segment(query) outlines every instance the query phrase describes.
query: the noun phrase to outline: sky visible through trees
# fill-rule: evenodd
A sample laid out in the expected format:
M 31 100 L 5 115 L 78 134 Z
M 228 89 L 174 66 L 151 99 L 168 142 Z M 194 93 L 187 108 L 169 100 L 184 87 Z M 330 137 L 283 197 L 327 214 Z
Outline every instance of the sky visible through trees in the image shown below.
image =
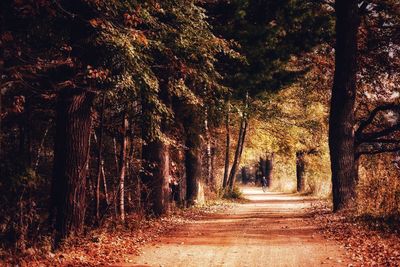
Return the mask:
M 297 0 L 164 0 L 133 1 L 111 0 L 1 0 L 0 8 L 0 263 L 16 264 L 23 258 L 27 264 L 29 256 L 63 251 L 68 243 L 96 231 L 135 224 L 140 231 L 142 221 L 160 220 L 178 212 L 184 212 L 219 199 L 240 199 L 242 186 L 260 186 L 265 178 L 268 191 L 290 193 L 323 199 L 330 211 L 365 222 L 379 221 L 388 232 L 400 223 L 400 3 L 396 0 L 323 0 L 319 1 Z M 378 264 L 393 266 L 382 257 L 374 260 Z M 321 221 L 324 227 L 336 227 L 331 221 Z

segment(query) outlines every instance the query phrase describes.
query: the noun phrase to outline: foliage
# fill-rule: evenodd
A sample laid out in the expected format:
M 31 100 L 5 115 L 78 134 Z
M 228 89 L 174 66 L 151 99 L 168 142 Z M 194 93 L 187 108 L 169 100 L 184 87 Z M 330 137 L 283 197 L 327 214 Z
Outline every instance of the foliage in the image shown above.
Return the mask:
M 361 159 L 360 178 L 357 190 L 357 199 L 358 213 L 378 217 L 400 216 L 400 191 L 399 168 L 392 164 L 395 159 L 395 155 L 391 154 L 382 154 L 384 155 L 366 156 Z
M 212 5 L 210 14 L 214 16 L 216 32 L 225 38 L 236 42 L 240 53 L 245 56 L 247 64 L 231 64 L 227 67 L 228 81 L 229 86 L 235 88 L 234 95 L 243 97 L 247 91 L 253 96 L 265 91 L 273 91 L 293 82 L 296 77 L 304 70 L 287 69 L 287 64 L 293 56 L 301 54 L 330 39 L 333 32 L 333 23 L 331 15 L 321 4 L 314 1 L 270 1 L 237 0 L 233 1 L 220 1 Z
M 224 116 L 229 112 L 231 134 L 230 161 L 233 157 L 240 124 L 244 119 L 249 124 L 241 164 L 254 169 L 260 159 L 275 152 L 272 189 L 294 193 L 296 186 L 296 152 L 305 153 L 305 168 L 306 192 L 321 196 L 330 196 L 330 164 L 327 140 L 330 91 L 334 68 L 333 33 L 334 29 L 333 10 L 328 1 L 276 0 L 261 1 L 255 0 L 206 1 L 194 0 L 142 1 L 52 0 L 2 0 L 0 4 L 0 176 L 0 191 L 2 204 L 0 208 L 0 234 L 3 245 L 21 252 L 35 246 L 35 239 L 42 240 L 52 232 L 46 225 L 54 153 L 55 109 L 60 91 L 82 88 L 97 95 L 92 107 L 91 146 L 86 190 L 88 203 L 87 226 L 100 225 L 118 215 L 116 202 L 120 192 L 117 178 L 121 165 L 122 114 L 129 119 L 125 196 L 127 212 L 132 214 L 141 210 L 143 189 L 140 177 L 146 170 L 141 147 L 153 141 L 160 141 L 168 147 L 169 175 L 179 181 L 181 202 L 185 204 L 185 154 L 190 148 L 186 139 L 193 139 L 191 145 L 202 150 L 204 157 L 213 157 L 212 173 L 217 185 L 221 182 L 225 148 Z M 381 152 L 399 152 L 400 107 L 399 74 L 400 61 L 399 2 L 394 0 L 364 2 L 359 6 L 362 17 L 359 38 L 359 66 L 355 133 L 360 170 L 357 204 L 359 213 L 377 216 L 394 216 L 399 214 L 398 154 Z M 96 189 L 99 189 L 101 217 L 94 223 Z M 241 190 L 236 186 L 231 192 L 219 192 L 226 198 L 242 198 Z M 207 160 L 203 160 L 202 170 L 211 169 Z M 102 173 L 101 185 L 97 185 L 98 172 Z M 104 155 L 98 157 L 101 145 Z M 102 143 L 98 138 L 103 130 Z
M 228 190 L 223 192 L 222 197 L 226 199 L 241 199 L 243 198 L 243 194 L 239 187 L 236 186 L 232 189 L 234 190 Z

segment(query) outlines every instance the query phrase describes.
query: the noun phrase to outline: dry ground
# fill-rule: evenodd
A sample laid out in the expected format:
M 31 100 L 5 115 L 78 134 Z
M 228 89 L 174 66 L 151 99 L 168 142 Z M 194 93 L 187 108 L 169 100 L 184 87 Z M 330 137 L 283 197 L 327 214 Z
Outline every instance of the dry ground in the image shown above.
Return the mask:
M 297 266 L 348 266 L 349 262 L 346 258 L 344 249 L 335 242 L 326 240 L 319 232 L 317 226 L 310 222 L 310 209 L 313 199 L 291 194 L 263 193 L 261 188 L 243 188 L 244 195 L 249 201 L 220 214 L 211 214 L 195 222 L 179 227 L 173 231 L 162 236 L 157 240 L 146 245 L 139 256 L 131 255 L 128 266 L 227 266 Z

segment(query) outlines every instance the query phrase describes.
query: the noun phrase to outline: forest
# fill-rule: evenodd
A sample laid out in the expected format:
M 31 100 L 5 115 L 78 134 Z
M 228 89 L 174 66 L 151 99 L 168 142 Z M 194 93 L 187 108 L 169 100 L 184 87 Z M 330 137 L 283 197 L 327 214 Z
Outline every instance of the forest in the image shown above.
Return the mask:
M 121 263 L 128 252 L 114 254 L 121 258 L 115 262 L 103 257 L 104 251 L 87 251 L 82 254 L 93 254 L 91 260 L 66 255 L 90 243 L 103 244 L 99 233 L 121 239 L 137 233 L 156 231 L 166 234 L 175 223 L 169 220 L 193 220 L 189 225 L 207 222 L 207 214 L 227 209 L 240 210 L 255 204 L 267 209 L 300 198 L 311 203 L 308 215 L 315 216 L 316 234 L 321 229 L 338 242 L 342 234 L 346 246 L 359 236 L 350 249 L 348 262 L 342 257 L 334 266 L 400 266 L 400 260 L 400 67 L 400 2 L 395 0 L 41 0 L 0 0 L 0 266 L 110 265 Z M 159 261 L 140 266 L 245 266 L 238 263 L 178 263 L 169 258 L 164 265 Z M 381 246 L 356 249 L 360 242 L 375 243 L 379 239 Z M 295 261 L 294 266 L 320 266 L 305 260 Z M 260 186 L 265 177 L 267 192 L 263 193 Z M 275 218 L 263 218 L 265 228 Z M 267 238 L 259 249 L 269 249 Z M 268 265 L 252 264 L 256 266 L 281 266 L 271 261 Z M 308 255 L 298 250 L 299 259 Z M 269 212 L 257 210 L 257 217 Z M 325 244 L 321 234 L 318 245 Z M 242 230 L 232 235 L 242 235 Z

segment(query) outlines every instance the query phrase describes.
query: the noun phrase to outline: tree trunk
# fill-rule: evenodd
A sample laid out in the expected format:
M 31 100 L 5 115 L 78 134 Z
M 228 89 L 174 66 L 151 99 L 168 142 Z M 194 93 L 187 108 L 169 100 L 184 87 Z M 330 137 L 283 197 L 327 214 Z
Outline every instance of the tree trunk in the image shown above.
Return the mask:
M 249 179 L 248 175 L 248 171 L 247 167 L 242 167 L 241 170 L 242 182 L 243 184 L 247 184 Z
M 187 149 L 185 153 L 185 157 L 186 179 L 186 184 L 187 188 L 186 193 L 186 198 L 188 202 L 188 206 L 194 205 L 197 199 L 199 191 L 198 183 L 201 177 L 201 160 L 200 153 L 197 148 L 192 147 Z
M 168 145 L 164 143 L 160 136 L 155 136 L 155 128 L 160 127 L 160 131 L 167 129 L 161 125 L 156 125 L 160 123 L 157 119 L 155 114 L 157 113 L 149 95 L 143 92 L 142 97 L 142 137 L 143 141 L 142 150 L 142 167 L 141 178 L 143 186 L 141 193 L 141 200 L 145 213 L 150 216 L 160 216 L 168 212 L 169 208 L 169 179 L 170 173 L 169 166 L 170 164 L 169 149 Z M 167 91 L 162 85 L 162 91 L 161 97 L 165 102 L 169 102 Z
M 208 123 L 208 119 L 207 117 L 204 121 L 205 130 L 206 140 L 206 160 L 207 180 L 207 185 L 209 185 L 212 189 L 214 188 L 213 181 L 212 162 L 212 153 L 211 136 L 209 127 Z M 206 118 L 207 116 L 207 110 L 206 112 Z
M 57 106 L 55 146 L 54 151 L 54 161 L 52 187 L 52 209 L 51 214 L 55 215 L 56 220 L 55 227 L 57 234 L 56 241 L 73 234 L 77 234 L 81 233 L 83 229 L 86 207 L 85 197 L 86 191 L 87 165 L 89 160 L 89 140 L 91 132 L 91 109 L 94 98 L 94 93 L 78 88 L 63 89 L 59 94 Z
M 99 134 L 98 143 L 98 154 L 97 171 L 96 192 L 96 219 L 99 220 L 100 216 L 100 189 L 101 179 L 103 167 L 103 160 L 102 156 L 103 144 L 103 136 L 104 128 L 103 130 L 104 124 L 104 114 L 105 102 L 106 98 L 105 97 L 105 93 L 103 93 L 102 104 L 100 114 Z
M 37 155 L 35 161 L 35 163 L 33 167 L 34 172 L 37 172 L 38 170 L 41 154 L 44 147 L 44 143 L 48 134 L 50 128 L 52 123 L 52 119 L 51 121 L 50 119 L 49 124 L 46 128 L 43 135 L 39 146 L 37 150 Z
M 19 119 L 19 156 L 25 167 L 32 168 L 32 133 L 31 128 L 32 130 L 31 120 L 32 106 L 30 97 L 26 96 L 24 104 L 24 109 Z
M 119 209 L 120 217 L 121 221 L 125 221 L 125 204 L 124 200 L 125 186 L 126 161 L 127 155 L 127 130 L 129 126 L 128 119 L 126 113 L 124 113 L 123 116 L 122 122 L 122 126 L 120 152 L 120 165 L 119 190 Z
M 237 146 L 236 149 L 234 159 L 229 176 L 228 181 L 228 183 L 230 191 L 232 191 L 234 186 L 235 180 L 239 165 L 240 165 L 241 156 L 243 149 L 245 137 L 247 129 L 247 120 L 244 116 L 241 121 Z
M 107 182 L 104 168 L 104 160 L 102 160 L 101 165 L 101 169 L 103 181 L 104 192 L 105 196 L 106 204 L 109 205 L 110 203 L 108 192 Z
M 257 167 L 257 169 L 255 175 L 255 180 L 256 184 L 257 184 L 262 181 L 262 177 L 266 177 L 266 160 L 262 157 L 260 157 L 259 160 Z
M 113 197 L 112 202 L 114 209 L 114 215 L 116 219 L 118 216 L 118 209 L 117 205 L 118 193 L 119 191 L 116 186 L 117 177 L 119 177 L 119 171 L 120 171 L 118 159 L 117 144 L 116 138 L 114 136 L 113 139 L 113 147 L 114 153 L 115 171 L 116 171 L 115 178 L 112 182 L 113 190 Z
M 305 156 L 304 152 L 296 152 L 296 169 L 297 187 L 297 192 L 303 192 L 305 188 L 305 182 L 304 178 L 305 168 L 304 156 Z
M 226 139 L 225 158 L 224 173 L 223 184 L 223 188 L 224 190 L 227 186 L 229 170 L 229 166 L 230 148 L 230 132 L 229 121 L 230 123 L 229 112 L 230 112 L 229 103 L 228 104 L 228 109 L 226 115 L 225 123 L 226 135 Z
M 236 176 L 244 147 L 245 138 L 247 131 L 248 123 L 247 112 L 249 104 L 249 96 L 248 92 L 246 92 L 246 96 L 244 100 L 244 112 L 242 115 L 241 125 L 240 128 L 238 141 L 233 164 L 231 170 L 228 180 L 230 191 L 233 191 Z
M 351 204 L 355 196 L 355 180 L 354 155 L 355 151 L 354 146 L 354 108 L 356 92 L 357 50 L 357 35 L 359 23 L 359 18 L 357 0 L 336 0 L 335 6 L 336 10 L 336 46 L 334 82 L 333 83 L 330 115 L 329 122 L 329 144 L 331 161 L 333 196 L 333 210 L 336 211 L 348 208 Z
M 240 146 L 239 159 L 238 158 L 237 169 L 240 164 L 241 159 L 242 157 L 242 153 L 244 148 L 245 138 L 247 133 L 248 121 L 249 120 L 245 119 L 243 132 L 242 137 L 242 138 Z M 234 173 L 234 174 L 231 181 L 230 190 L 232 191 L 235 185 L 236 177 L 236 173 Z M 237 173 L 237 170 L 236 171 Z
M 202 173 L 201 158 L 201 142 L 199 124 L 197 123 L 196 116 L 194 110 L 190 115 L 186 117 L 183 124 L 185 129 L 186 139 L 185 146 L 186 144 L 185 157 L 186 181 L 186 199 L 189 206 L 194 205 L 198 197 L 199 189 L 199 182 L 201 178 Z
M 142 191 L 142 203 L 144 204 L 145 212 L 149 215 L 159 216 L 168 212 L 169 199 L 169 186 L 167 178 L 169 175 L 169 155 L 168 146 L 160 140 L 155 140 L 143 145 L 142 149 L 143 171 L 141 177 L 144 187 Z
M 215 166 L 216 150 L 214 142 L 212 142 L 211 153 L 211 167 L 210 165 L 211 171 L 211 185 L 214 190 L 216 189 L 215 171 Z

